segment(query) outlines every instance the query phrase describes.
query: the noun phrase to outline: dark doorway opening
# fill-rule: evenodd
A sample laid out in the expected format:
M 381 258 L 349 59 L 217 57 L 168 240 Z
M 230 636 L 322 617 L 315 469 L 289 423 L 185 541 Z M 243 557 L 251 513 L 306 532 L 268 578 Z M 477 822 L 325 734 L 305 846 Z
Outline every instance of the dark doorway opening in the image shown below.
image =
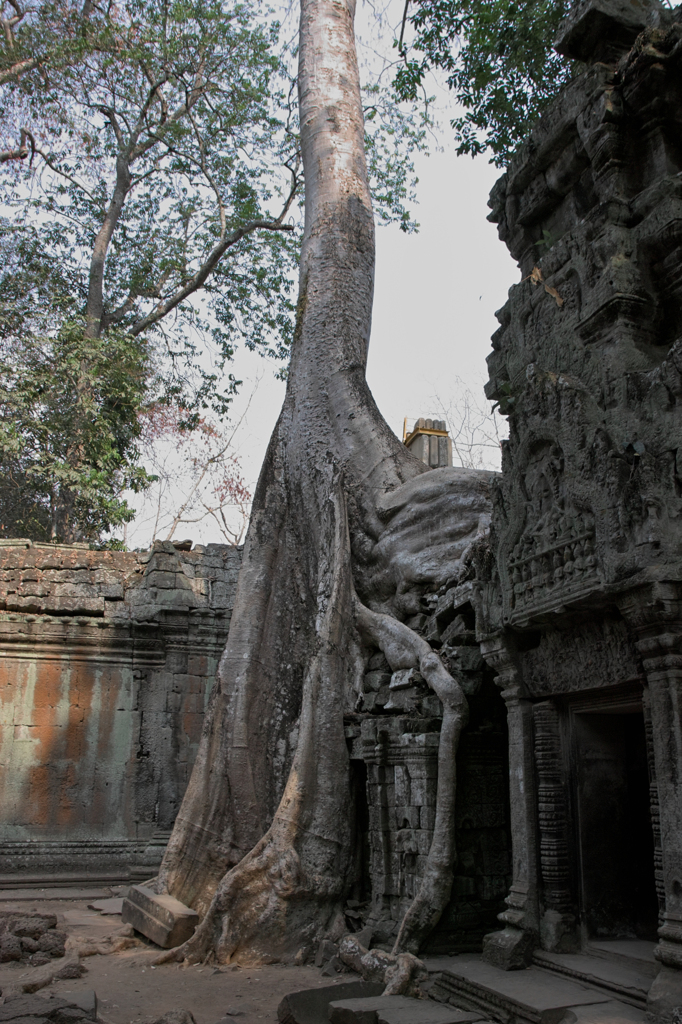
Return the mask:
M 372 895 L 371 858 L 369 838 L 370 822 L 367 789 L 368 772 L 366 763 L 361 760 L 350 760 L 350 773 L 351 791 L 354 807 L 352 818 L 354 833 L 352 840 L 352 846 L 355 861 L 353 875 L 355 880 L 350 896 L 356 901 L 363 905 L 369 901 Z
M 581 712 L 573 716 L 576 745 L 577 814 L 579 839 L 579 865 L 581 881 L 581 914 L 585 938 L 636 938 L 656 941 L 658 908 L 655 889 L 653 840 L 649 801 L 649 784 L 644 723 L 641 705 Z

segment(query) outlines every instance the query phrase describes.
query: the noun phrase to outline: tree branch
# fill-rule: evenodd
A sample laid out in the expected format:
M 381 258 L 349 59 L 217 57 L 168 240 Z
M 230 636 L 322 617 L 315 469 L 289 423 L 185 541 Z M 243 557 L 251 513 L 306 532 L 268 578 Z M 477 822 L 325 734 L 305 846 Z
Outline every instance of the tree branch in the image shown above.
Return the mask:
M 53 162 L 51 157 L 43 150 L 35 146 L 35 152 L 40 155 L 50 169 L 70 182 L 86 195 L 94 204 L 96 202 L 94 195 L 81 183 L 71 175 L 59 167 Z
M 20 135 L 20 143 L 18 147 L 12 150 L 0 151 L 0 163 L 16 160 L 21 160 L 25 159 L 29 152 L 29 146 L 27 146 L 27 139 L 30 143 L 31 158 L 29 164 L 32 164 L 36 149 L 35 141 L 31 132 L 22 127 Z
M 38 58 L 28 58 L 11 65 L 10 67 L 0 71 L 0 85 L 4 84 L 12 78 L 21 74 L 32 70 L 39 66 L 41 62 Z
M 145 317 L 132 326 L 130 333 L 135 337 L 159 321 L 202 286 L 227 250 L 247 235 L 257 230 L 282 231 L 293 231 L 295 226 L 282 224 L 279 219 L 275 221 L 256 220 L 238 229 L 215 246 L 207 259 L 187 283 L 166 300 L 160 304 Z M 284 216 L 291 201 L 280 216 Z

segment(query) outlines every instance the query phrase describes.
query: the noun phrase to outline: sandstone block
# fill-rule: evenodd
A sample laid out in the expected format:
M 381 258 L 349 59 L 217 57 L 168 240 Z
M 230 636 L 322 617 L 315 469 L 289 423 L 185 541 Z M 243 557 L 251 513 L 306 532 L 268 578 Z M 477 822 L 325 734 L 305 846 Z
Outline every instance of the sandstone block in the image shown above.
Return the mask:
M 368 998 L 356 998 L 334 1001 L 329 1004 L 329 1019 L 332 1024 L 377 1024 L 377 1012 L 379 1008 L 386 1009 L 385 1000 L 390 999 L 394 1001 L 394 1005 L 409 1007 L 413 1002 L 409 997 L 399 996 L 387 997 L 377 996 Z
M 384 986 L 380 983 L 356 981 L 290 993 L 283 998 L 277 1009 L 277 1016 L 280 1024 L 308 1024 L 312 1021 L 323 1021 L 327 1019 L 330 1000 L 347 999 L 379 995 Z
M 135 929 L 155 943 L 163 948 L 172 948 L 180 945 L 192 936 L 199 922 L 199 916 L 195 911 L 168 895 L 158 895 L 150 889 L 140 885 L 131 886 L 128 897 L 123 900 L 122 917 L 123 923 L 130 923 Z

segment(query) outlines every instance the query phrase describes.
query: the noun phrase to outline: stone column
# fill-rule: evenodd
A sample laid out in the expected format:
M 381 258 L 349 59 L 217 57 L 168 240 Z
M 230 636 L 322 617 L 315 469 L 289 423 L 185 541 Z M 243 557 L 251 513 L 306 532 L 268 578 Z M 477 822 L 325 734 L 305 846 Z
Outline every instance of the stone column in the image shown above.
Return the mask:
M 577 921 L 572 893 L 569 853 L 569 832 L 567 810 L 567 781 L 563 758 L 558 710 L 554 701 L 544 701 L 533 706 L 535 764 L 537 772 L 537 788 L 540 865 L 542 881 L 540 932 L 540 943 L 543 949 L 553 952 L 576 952 L 579 948 Z
M 533 749 L 532 704 L 526 696 L 514 654 L 506 638 L 497 637 L 481 642 L 481 653 L 496 673 L 496 683 L 501 689 L 507 708 L 513 875 L 510 891 L 505 901 L 508 908 L 498 916 L 503 928 L 484 937 L 482 956 L 485 961 L 506 970 L 520 969 L 529 965 L 535 947 L 539 928 L 537 862 L 538 843 Z
M 647 1008 L 653 1020 L 671 1020 L 673 1010 L 682 1006 L 682 586 L 678 583 L 654 583 L 631 593 L 619 603 L 626 620 L 638 637 L 637 647 L 641 656 L 649 690 L 648 702 L 660 825 L 661 861 L 665 908 L 657 946 L 654 953 L 662 966 L 649 992 Z

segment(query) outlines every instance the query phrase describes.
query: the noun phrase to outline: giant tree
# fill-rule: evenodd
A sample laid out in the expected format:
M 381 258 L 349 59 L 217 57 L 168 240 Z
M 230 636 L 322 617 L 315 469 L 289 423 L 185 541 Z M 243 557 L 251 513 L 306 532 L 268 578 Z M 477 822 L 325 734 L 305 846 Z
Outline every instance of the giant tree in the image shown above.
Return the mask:
M 443 704 L 435 833 L 422 885 L 400 929 L 395 949 L 414 951 L 437 920 L 450 894 L 454 856 L 455 753 L 468 708 L 461 688 L 426 642 L 402 621 L 418 609 L 421 592 L 455 577 L 486 500 L 470 479 L 447 469 L 429 471 L 409 453 L 383 421 L 365 381 L 374 276 L 374 223 L 365 161 L 363 119 L 353 31 L 355 0 L 302 0 L 299 47 L 300 134 L 305 180 L 305 230 L 301 255 L 297 317 L 285 401 L 266 454 L 255 496 L 227 645 L 221 661 L 193 773 L 156 884 L 199 911 L 203 921 L 191 941 L 170 956 L 252 960 L 292 955 L 319 939 L 349 888 L 352 857 L 352 813 L 343 714 L 355 706 L 367 657 L 380 648 L 394 670 L 417 666 Z

